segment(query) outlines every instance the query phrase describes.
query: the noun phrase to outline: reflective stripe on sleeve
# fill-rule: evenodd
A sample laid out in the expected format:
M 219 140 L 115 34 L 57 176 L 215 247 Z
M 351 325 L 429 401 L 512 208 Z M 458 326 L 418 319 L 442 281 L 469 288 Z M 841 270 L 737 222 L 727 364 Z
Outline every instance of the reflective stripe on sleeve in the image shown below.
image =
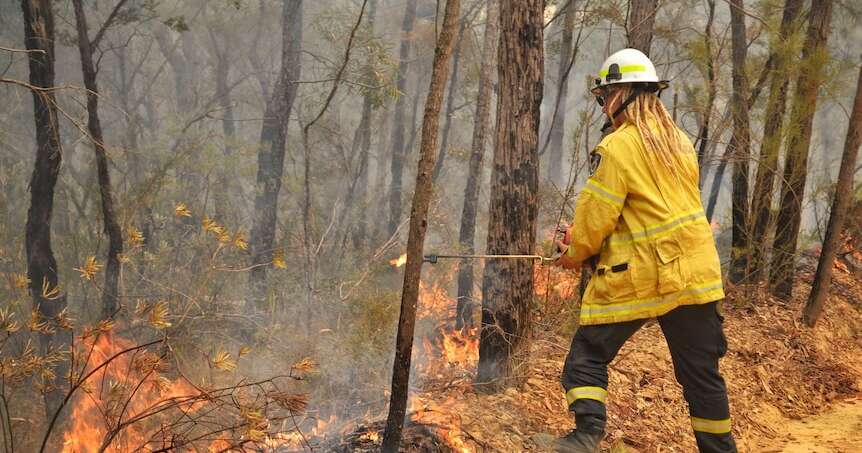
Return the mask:
M 607 391 L 600 387 L 586 386 L 584 387 L 575 387 L 569 390 L 566 394 L 566 399 L 569 405 L 573 404 L 577 399 L 592 399 L 604 403 L 607 396 Z
M 617 208 L 621 208 L 623 205 L 625 200 L 625 196 L 614 191 L 606 187 L 594 179 L 589 178 L 583 190 L 584 191 L 594 195 L 601 200 Z
M 691 422 L 693 430 L 699 432 L 704 432 L 714 434 L 723 434 L 731 432 L 731 419 L 715 420 L 707 419 L 695 417 L 691 417 Z

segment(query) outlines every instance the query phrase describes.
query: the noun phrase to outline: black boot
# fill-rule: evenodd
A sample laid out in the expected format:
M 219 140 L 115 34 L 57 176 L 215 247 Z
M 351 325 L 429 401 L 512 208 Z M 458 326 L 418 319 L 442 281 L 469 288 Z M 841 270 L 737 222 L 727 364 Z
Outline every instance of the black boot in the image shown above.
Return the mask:
M 603 437 L 603 432 L 593 432 L 581 431 L 574 429 L 564 437 L 556 438 L 548 434 L 537 434 L 533 439 L 538 446 L 560 453 L 595 453 L 599 451 L 599 444 Z

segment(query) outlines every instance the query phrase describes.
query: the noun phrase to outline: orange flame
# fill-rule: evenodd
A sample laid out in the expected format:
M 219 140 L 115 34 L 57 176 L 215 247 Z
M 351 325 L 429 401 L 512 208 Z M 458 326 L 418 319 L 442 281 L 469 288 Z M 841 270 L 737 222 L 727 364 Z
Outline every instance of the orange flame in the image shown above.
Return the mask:
M 389 261 L 390 264 L 396 267 L 400 267 L 404 265 L 406 263 L 407 259 L 407 254 L 405 253 L 396 258 Z
M 87 368 L 88 372 L 116 356 L 113 361 L 93 375 L 82 385 L 76 402 L 72 408 L 71 425 L 64 434 L 63 453 L 79 453 L 99 451 L 111 429 L 116 429 L 119 423 L 150 413 L 158 404 L 164 404 L 174 398 L 193 396 L 199 394 L 190 384 L 181 380 L 170 381 L 160 376 L 158 358 L 147 352 L 140 351 L 118 355 L 121 351 L 135 347 L 132 343 L 120 337 L 105 333 L 98 336 L 88 349 L 93 348 Z M 122 452 L 142 449 L 158 427 L 150 423 L 131 423 L 112 438 L 106 452 Z

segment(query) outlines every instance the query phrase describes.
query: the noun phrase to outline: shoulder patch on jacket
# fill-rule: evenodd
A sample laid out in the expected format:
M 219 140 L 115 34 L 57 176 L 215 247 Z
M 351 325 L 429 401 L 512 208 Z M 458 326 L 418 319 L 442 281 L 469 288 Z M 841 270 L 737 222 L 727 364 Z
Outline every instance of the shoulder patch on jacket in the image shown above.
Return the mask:
M 602 159 L 602 155 L 595 150 L 590 153 L 589 174 L 591 176 L 593 176 L 601 163 Z

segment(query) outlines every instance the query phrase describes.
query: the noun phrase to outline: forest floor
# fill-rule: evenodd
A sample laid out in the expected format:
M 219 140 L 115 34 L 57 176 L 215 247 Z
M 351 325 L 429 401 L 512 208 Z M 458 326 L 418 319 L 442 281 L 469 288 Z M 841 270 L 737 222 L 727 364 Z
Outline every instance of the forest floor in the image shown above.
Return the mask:
M 720 367 L 729 387 L 734 434 L 741 452 L 862 452 L 862 398 L 862 304 L 862 280 L 836 268 L 832 294 L 816 327 L 810 330 L 799 321 L 802 306 L 809 290 L 810 273 L 801 273 L 793 299 L 787 303 L 770 298 L 762 287 L 730 287 L 723 308 L 729 350 Z M 436 428 L 437 437 L 453 451 L 539 451 L 530 438 L 537 433 L 563 434 L 573 427 L 558 379 L 571 338 L 556 331 L 560 319 L 539 319 L 529 358 L 519 373 L 525 377 L 523 385 L 495 394 L 478 393 L 470 387 L 470 375 L 454 373 L 439 375 L 423 384 L 425 390 L 412 397 L 413 420 Z M 682 393 L 674 378 L 669 352 L 656 322 L 650 322 L 625 345 L 611 367 L 608 405 L 609 419 L 603 451 L 615 453 L 688 452 L 696 450 Z M 406 451 L 425 450 L 417 446 Z

